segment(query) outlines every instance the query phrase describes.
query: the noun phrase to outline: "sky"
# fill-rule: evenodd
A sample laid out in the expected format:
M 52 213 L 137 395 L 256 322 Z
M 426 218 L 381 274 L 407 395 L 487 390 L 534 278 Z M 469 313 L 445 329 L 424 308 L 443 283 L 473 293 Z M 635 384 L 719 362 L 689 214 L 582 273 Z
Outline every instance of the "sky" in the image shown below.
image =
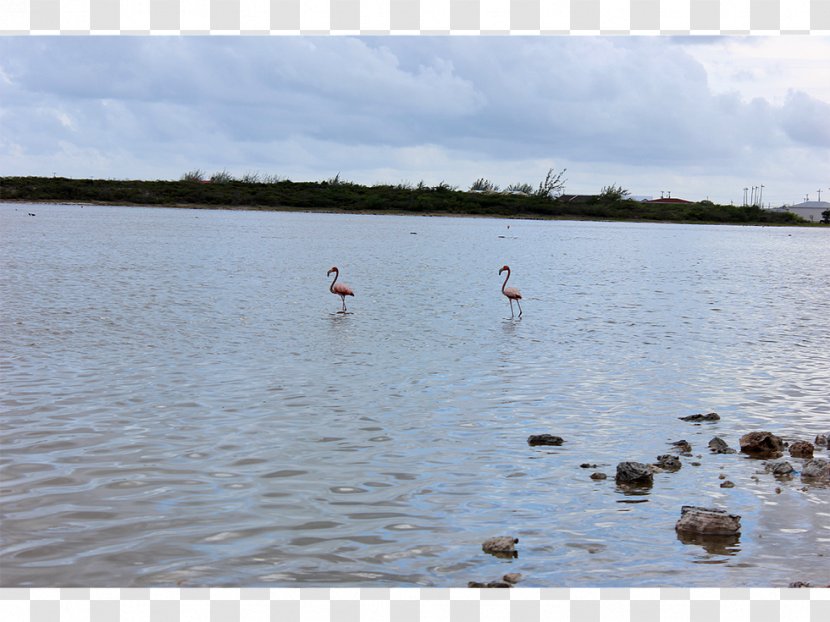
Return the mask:
M 536 188 L 550 169 L 565 170 L 565 193 L 592 194 L 613 183 L 638 196 L 662 196 L 742 204 L 745 188 L 762 188 L 765 207 L 818 199 L 830 200 L 830 36 L 746 37 L 423 37 L 401 36 L 363 37 L 0 37 L 0 176 L 27 175 L 114 179 L 178 179 L 192 170 L 277 176 L 297 181 L 316 181 L 334 177 L 362 184 L 445 183 L 465 190 L 480 177 L 502 187 L 527 182 Z

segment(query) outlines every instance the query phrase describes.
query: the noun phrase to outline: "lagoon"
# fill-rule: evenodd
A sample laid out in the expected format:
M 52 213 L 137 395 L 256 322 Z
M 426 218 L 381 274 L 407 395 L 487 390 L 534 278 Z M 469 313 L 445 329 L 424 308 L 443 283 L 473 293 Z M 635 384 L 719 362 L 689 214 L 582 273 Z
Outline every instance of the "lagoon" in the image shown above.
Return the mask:
M 88 206 L 0 204 L 0 371 L 2 515 L 0 586 L 460 586 L 519 571 L 523 586 L 787 586 L 792 580 L 826 584 L 830 552 L 830 488 L 766 474 L 762 462 L 739 454 L 711 454 L 705 445 L 716 434 L 735 447 L 746 431 L 766 429 L 791 441 L 830 432 L 830 240 L 825 229 L 550 221 Z M 673 530 L 683 504 L 718 507 L 743 516 L 740 539 L 718 546 L 680 540 Z M 620 461 L 653 462 L 682 438 L 694 447 L 678 473 L 656 473 L 651 490 L 629 491 L 615 486 L 613 472 Z M 522 290 L 524 316 L 512 319 L 497 270 L 506 263 L 513 269 L 510 284 Z M 518 558 L 496 558 L 481 551 L 483 540 L 500 534 L 518 537 Z M 356 294 L 344 316 L 325 272 L 334 265 Z M 530 447 L 528 435 L 553 433 L 566 439 L 560 447 Z M 695 425 L 678 417 L 714 410 L 721 421 Z M 606 472 L 607 480 L 590 480 L 592 471 Z M 736 487 L 720 488 L 723 473 Z

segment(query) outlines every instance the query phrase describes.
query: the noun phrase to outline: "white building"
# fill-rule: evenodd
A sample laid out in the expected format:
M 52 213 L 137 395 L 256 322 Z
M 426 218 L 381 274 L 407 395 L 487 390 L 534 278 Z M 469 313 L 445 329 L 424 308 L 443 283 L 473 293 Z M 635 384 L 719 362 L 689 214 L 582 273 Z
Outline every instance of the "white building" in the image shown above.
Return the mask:
M 822 219 L 822 213 L 826 210 L 830 210 L 830 202 L 824 201 L 806 201 L 795 205 L 787 206 L 786 205 L 779 208 L 775 208 L 775 211 L 785 211 L 794 213 L 808 221 L 815 222 L 820 222 Z

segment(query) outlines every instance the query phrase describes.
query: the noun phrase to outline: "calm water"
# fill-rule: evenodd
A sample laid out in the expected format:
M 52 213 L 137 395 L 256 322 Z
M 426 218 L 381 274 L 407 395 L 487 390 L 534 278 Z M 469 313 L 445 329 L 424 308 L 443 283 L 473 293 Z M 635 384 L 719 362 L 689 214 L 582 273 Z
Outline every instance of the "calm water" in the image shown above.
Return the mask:
M 705 444 L 717 434 L 736 447 L 743 432 L 765 428 L 789 439 L 812 439 L 830 426 L 830 230 L 524 221 L 0 204 L 0 370 L 2 417 L 2 586 L 176 586 L 219 585 L 460 586 L 520 571 L 525 586 L 785 586 L 791 581 L 827 582 L 830 569 L 830 490 L 764 474 L 761 462 L 736 455 L 711 455 Z M 738 542 L 704 546 L 679 540 L 673 528 L 685 503 L 721 507 L 744 517 Z M 614 486 L 615 466 L 622 460 L 652 462 L 678 439 L 690 440 L 695 452 L 678 473 L 657 473 L 652 490 L 634 495 Z M 512 321 L 497 270 L 507 262 L 523 295 L 524 318 Z M 499 559 L 481 552 L 481 541 L 498 534 L 519 537 L 517 559 Z M 325 273 L 334 264 L 357 293 L 343 316 Z M 528 435 L 548 432 L 567 439 L 561 448 L 529 448 Z M 720 423 L 693 426 L 677 417 L 713 410 L 722 416 Z M 604 482 L 588 478 L 595 469 L 610 474 Z M 722 490 L 720 473 L 737 485 Z

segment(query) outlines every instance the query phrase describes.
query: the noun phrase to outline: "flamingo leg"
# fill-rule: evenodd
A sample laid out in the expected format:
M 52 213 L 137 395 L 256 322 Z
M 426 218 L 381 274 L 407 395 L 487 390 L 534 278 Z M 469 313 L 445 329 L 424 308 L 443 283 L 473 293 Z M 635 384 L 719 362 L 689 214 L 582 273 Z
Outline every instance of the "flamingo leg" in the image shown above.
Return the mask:
M 517 302 L 516 300 L 519 310 L 519 316 L 517 317 L 521 318 L 522 314 L 522 311 L 521 306 L 518 299 L 517 298 Z
M 342 303 L 342 309 L 343 313 L 346 313 L 347 309 L 346 308 L 345 300 L 345 296 L 341 295 Z
M 508 298 L 509 302 L 510 302 L 511 312 L 511 318 L 515 317 L 514 316 L 514 312 L 513 308 L 512 299 Z

